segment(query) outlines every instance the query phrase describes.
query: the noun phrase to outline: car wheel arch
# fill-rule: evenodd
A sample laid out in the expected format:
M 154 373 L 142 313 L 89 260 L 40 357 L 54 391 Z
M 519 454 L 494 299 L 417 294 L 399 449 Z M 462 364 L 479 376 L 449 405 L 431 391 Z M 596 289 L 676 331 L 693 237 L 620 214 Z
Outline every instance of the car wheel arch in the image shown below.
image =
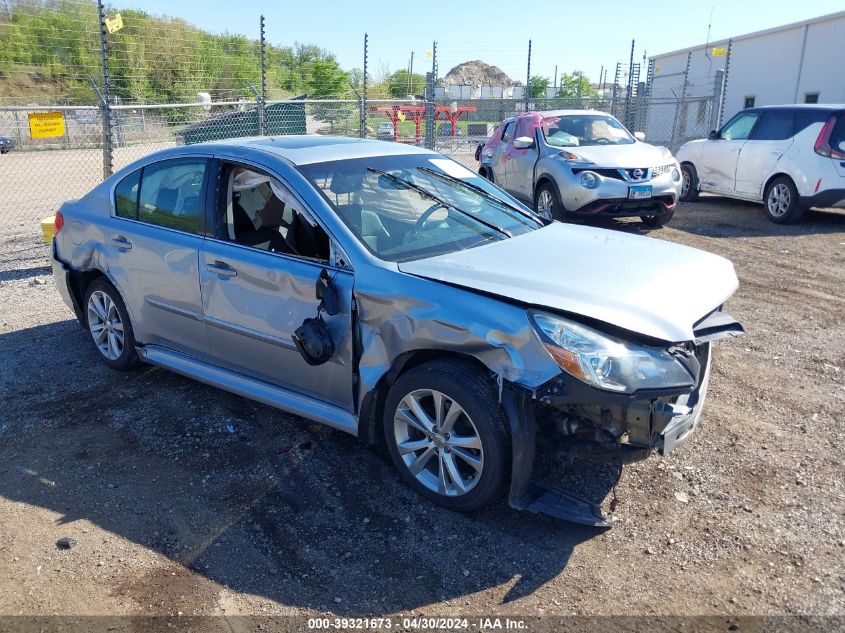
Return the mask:
M 534 186 L 534 193 L 533 197 L 535 202 L 536 202 L 537 191 L 542 185 L 547 183 L 552 186 L 559 200 L 561 199 L 561 194 L 560 189 L 555 178 L 550 175 L 546 173 L 542 173 L 537 179 Z
M 137 321 L 122 289 L 112 276 L 97 267 L 83 271 L 71 270 L 71 293 L 74 300 L 78 302 L 80 312 L 77 316 L 83 328 L 88 328 L 85 304 L 84 300 L 87 288 L 96 280 L 102 278 L 114 287 L 123 302 L 129 317 L 130 324 L 137 336 L 138 330 L 137 325 Z M 136 336 L 136 343 L 140 343 Z
M 789 179 L 797 191 L 797 184 L 795 179 L 790 174 L 783 171 L 776 171 L 766 178 L 762 185 L 759 193 L 761 201 L 765 204 L 765 193 L 768 189 L 771 183 L 778 178 L 785 177 Z
M 369 446 L 383 443 L 382 426 L 381 422 L 388 393 L 399 377 L 416 367 L 437 360 L 451 360 L 457 363 L 464 363 L 484 372 L 492 374 L 492 370 L 474 356 L 453 350 L 427 348 L 414 350 L 402 353 L 396 357 L 390 367 L 381 377 L 375 387 L 364 396 L 359 409 L 358 438 Z

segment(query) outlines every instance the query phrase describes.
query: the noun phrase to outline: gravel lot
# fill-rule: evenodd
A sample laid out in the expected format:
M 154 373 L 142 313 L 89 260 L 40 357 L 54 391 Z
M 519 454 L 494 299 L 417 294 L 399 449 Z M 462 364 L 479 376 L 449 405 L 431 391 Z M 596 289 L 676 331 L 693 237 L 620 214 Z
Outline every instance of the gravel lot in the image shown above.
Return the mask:
M 719 344 L 708 402 L 696 437 L 679 452 L 625 467 L 618 488 L 617 526 L 609 530 L 587 528 L 511 510 L 504 503 L 475 515 L 458 515 L 430 505 L 401 485 L 383 452 L 362 447 L 354 438 L 151 367 L 129 374 L 113 373 L 98 361 L 88 338 L 61 301 L 49 276 L 47 248 L 37 243 L 33 225 L 0 224 L 0 615 L 285 615 L 336 614 L 517 615 L 704 614 L 724 616 L 794 614 L 845 615 L 845 459 L 842 452 L 845 394 L 845 213 L 814 210 L 796 227 L 769 224 L 759 206 L 708 197 L 679 208 L 671 225 L 652 235 L 717 252 L 733 260 L 742 286 L 726 308 L 746 326 L 748 336 Z M 603 477 L 600 467 L 575 462 L 573 481 Z M 77 539 L 72 550 L 57 549 L 60 537 Z M 239 629 L 221 617 L 206 628 Z M 612 225 L 613 229 L 639 231 L 636 221 Z

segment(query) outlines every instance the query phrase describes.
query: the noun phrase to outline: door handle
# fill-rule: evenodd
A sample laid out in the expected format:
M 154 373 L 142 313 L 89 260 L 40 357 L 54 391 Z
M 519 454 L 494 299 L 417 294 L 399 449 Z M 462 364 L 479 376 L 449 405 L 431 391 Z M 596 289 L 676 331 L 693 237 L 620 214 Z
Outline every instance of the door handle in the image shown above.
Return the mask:
M 211 264 L 206 265 L 207 270 L 221 278 L 231 278 L 237 276 L 237 271 L 233 268 L 224 262 L 218 260 Z
M 121 235 L 112 238 L 111 241 L 112 245 L 119 250 L 124 251 L 131 250 L 132 246 L 131 242 L 128 239 Z

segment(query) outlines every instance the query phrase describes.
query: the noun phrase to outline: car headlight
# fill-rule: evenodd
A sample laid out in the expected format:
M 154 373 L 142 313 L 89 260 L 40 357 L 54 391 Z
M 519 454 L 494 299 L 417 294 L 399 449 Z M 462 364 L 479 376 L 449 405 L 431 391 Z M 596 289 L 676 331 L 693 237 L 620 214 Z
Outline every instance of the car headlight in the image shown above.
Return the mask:
M 529 311 L 529 316 L 543 343 L 553 358 L 565 372 L 582 381 L 599 388 L 622 393 L 631 393 L 644 389 L 658 389 L 694 385 L 694 378 L 666 349 L 621 340 L 575 322 L 548 313 Z
M 579 174 L 579 181 L 582 186 L 589 189 L 595 189 L 599 184 L 599 177 L 595 173 L 588 171 L 584 171 Z
M 680 172 L 677 167 L 673 167 L 671 174 L 672 176 L 672 180 L 675 182 L 680 182 L 681 178 L 681 176 Z

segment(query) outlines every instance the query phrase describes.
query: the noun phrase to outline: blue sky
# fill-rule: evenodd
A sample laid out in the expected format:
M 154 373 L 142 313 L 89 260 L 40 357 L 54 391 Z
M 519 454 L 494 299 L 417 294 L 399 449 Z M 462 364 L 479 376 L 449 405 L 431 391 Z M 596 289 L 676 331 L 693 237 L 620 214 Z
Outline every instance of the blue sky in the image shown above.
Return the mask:
M 431 60 L 425 56 L 437 39 L 440 76 L 458 63 L 476 58 L 498 66 L 514 79 L 525 80 L 528 39 L 532 39 L 532 74 L 553 77 L 556 64 L 560 72 L 583 71 L 595 82 L 602 66 L 610 67 L 609 80 L 617 62 L 628 62 L 632 37 L 636 39 L 635 60 L 641 61 L 645 51 L 650 55 L 705 43 L 712 9 L 711 41 L 747 33 L 843 10 L 842 0 L 804 0 L 797 2 L 754 0 L 721 0 L 652 2 L 535 0 L 531 3 L 497 0 L 470 0 L 417 2 L 358 0 L 277 1 L 241 0 L 110 0 L 110 6 L 139 8 L 151 13 L 178 16 L 208 31 L 237 33 L 257 38 L 260 13 L 265 15 L 268 41 L 286 46 L 296 41 L 316 44 L 335 53 L 344 68 L 363 67 L 363 35 L 369 33 L 369 72 L 377 77 L 382 69 L 396 70 L 407 67 L 411 51 L 415 52 L 415 70 L 430 70 Z M 528 15 L 521 15 L 529 5 Z

